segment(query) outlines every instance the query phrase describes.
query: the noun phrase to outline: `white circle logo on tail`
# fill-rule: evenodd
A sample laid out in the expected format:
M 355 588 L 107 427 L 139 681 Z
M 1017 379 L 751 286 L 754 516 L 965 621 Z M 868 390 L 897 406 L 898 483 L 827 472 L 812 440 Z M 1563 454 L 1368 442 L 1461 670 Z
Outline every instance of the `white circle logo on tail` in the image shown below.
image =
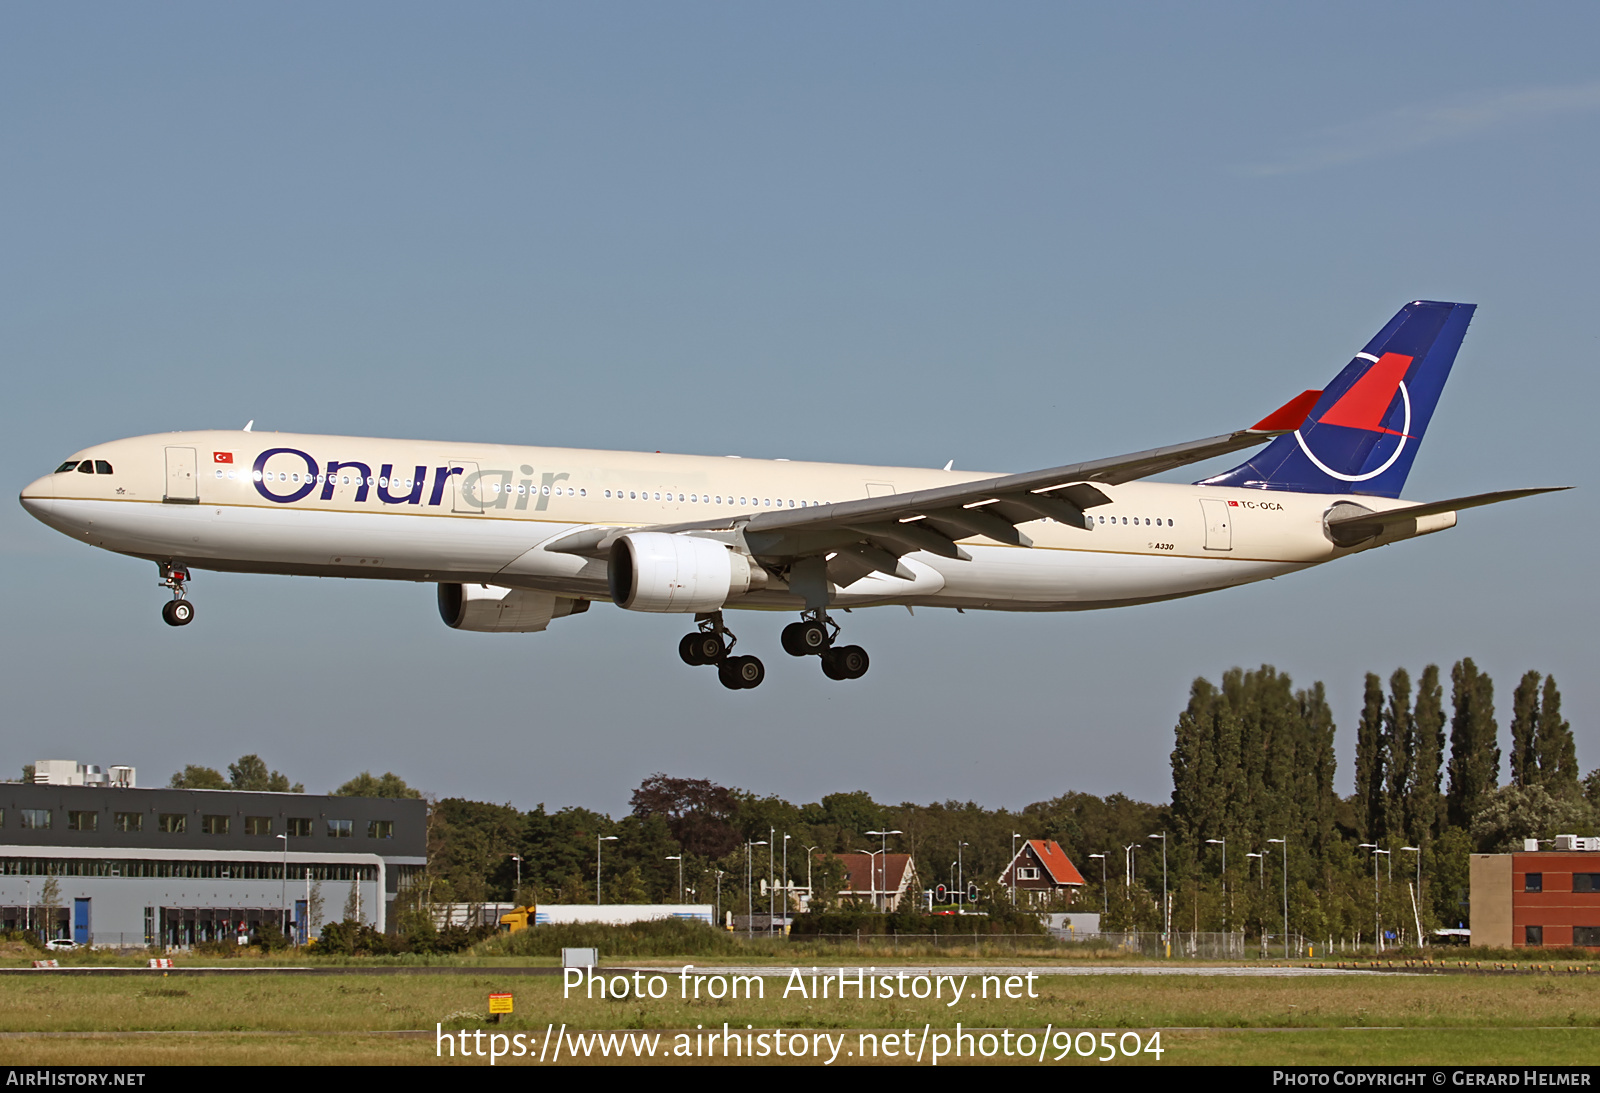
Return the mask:
M 1325 465 L 1311 450 L 1298 428 L 1294 432 L 1297 443 L 1306 456 L 1319 470 L 1333 478 L 1347 482 L 1362 482 L 1377 477 L 1392 467 L 1405 449 L 1411 425 L 1411 407 L 1408 390 L 1403 379 L 1397 384 L 1404 405 L 1404 420 L 1400 433 L 1400 441 L 1393 454 L 1379 467 L 1362 475 L 1349 475 L 1334 470 Z M 1374 361 L 1378 359 L 1363 353 L 1356 355 Z

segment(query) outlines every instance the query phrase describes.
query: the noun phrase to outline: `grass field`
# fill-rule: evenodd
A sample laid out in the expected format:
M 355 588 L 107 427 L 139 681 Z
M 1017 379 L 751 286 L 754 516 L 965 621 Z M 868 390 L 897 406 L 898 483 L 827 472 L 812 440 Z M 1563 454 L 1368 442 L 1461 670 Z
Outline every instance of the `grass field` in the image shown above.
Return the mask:
M 668 1050 L 703 1029 L 802 1030 L 835 1038 L 838 1062 L 856 1062 L 862 1031 L 880 1046 L 891 1033 L 899 1052 L 878 1062 L 906 1065 L 911 1044 L 936 1034 L 965 1030 L 1009 1030 L 1038 1036 L 1048 1025 L 1057 1035 L 1044 1045 L 1046 1062 L 1055 1063 L 1062 1032 L 1112 1030 L 1111 1042 L 1129 1045 L 1124 1030 L 1139 1030 L 1142 1044 L 1160 1028 L 1163 1063 L 1302 1064 L 1600 1064 L 1600 975 L 1463 976 L 1459 975 L 1243 978 L 1100 975 L 1037 978 L 1034 998 L 977 998 L 974 979 L 958 1006 L 930 1000 L 783 997 L 784 977 L 764 978 L 764 997 L 682 1000 L 676 970 L 664 975 L 666 997 L 658 999 L 563 997 L 563 981 L 555 976 L 498 976 L 464 967 L 459 974 L 302 976 L 268 971 L 249 976 L 57 976 L 47 973 L 0 977 L 0 1061 L 10 1065 L 307 1064 L 486 1064 L 487 1057 L 437 1058 L 435 1026 L 523 1035 L 535 1058 L 549 1025 L 576 1034 L 609 1029 L 657 1035 Z M 495 1027 L 484 1022 L 488 993 L 513 991 L 517 1012 Z M 1131 1059 L 1117 1052 L 1114 1064 L 1158 1062 L 1142 1049 Z M 1061 1063 L 1105 1065 L 1070 1051 Z M 1000 1053 L 979 1063 L 1030 1062 Z M 721 1060 L 689 1057 L 697 1066 Z

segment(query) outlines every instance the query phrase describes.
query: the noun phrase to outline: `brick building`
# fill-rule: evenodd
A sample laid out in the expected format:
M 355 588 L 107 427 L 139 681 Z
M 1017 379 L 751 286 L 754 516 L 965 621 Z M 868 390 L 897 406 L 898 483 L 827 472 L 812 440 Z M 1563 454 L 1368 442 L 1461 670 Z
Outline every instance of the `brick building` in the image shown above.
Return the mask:
M 1550 850 L 1539 850 L 1537 841 L 1529 840 L 1534 849 L 1506 854 L 1474 854 L 1470 861 L 1472 945 L 1506 948 L 1551 946 L 1600 947 L 1600 838 L 1558 836 Z

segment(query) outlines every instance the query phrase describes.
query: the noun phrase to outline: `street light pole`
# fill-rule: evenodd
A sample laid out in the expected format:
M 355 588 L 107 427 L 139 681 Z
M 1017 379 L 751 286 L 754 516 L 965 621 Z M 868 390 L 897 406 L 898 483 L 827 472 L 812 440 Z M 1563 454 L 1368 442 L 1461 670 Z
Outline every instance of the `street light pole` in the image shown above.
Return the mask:
M 1170 906 L 1168 894 L 1167 855 L 1167 837 L 1165 833 L 1149 835 L 1153 839 L 1160 839 L 1163 851 L 1162 863 L 1163 867 L 1162 924 L 1162 939 L 1168 956 L 1170 959 Z
M 1278 843 L 1282 845 L 1283 873 L 1283 901 L 1284 959 L 1289 959 L 1288 911 L 1287 904 L 1287 835 L 1282 838 L 1274 839 L 1268 839 L 1268 843 Z
M 787 866 L 787 850 L 788 842 L 792 836 L 786 832 L 784 837 L 783 848 L 783 866 L 785 883 L 783 887 L 784 892 L 783 905 L 783 915 L 786 925 L 789 912 L 790 882 Z
M 1416 920 L 1417 938 L 1418 948 L 1425 947 L 1425 942 L 1420 921 L 1420 912 L 1416 909 L 1420 906 L 1421 894 L 1420 872 L 1421 868 L 1421 847 L 1403 846 L 1401 851 L 1416 853 L 1416 872 L 1415 887 L 1413 895 L 1413 909 Z
M 1100 859 L 1102 866 L 1102 885 L 1103 907 L 1103 915 L 1108 915 L 1108 897 L 1106 875 L 1106 855 L 1102 853 L 1088 855 L 1092 859 Z
M 1014 908 L 1016 904 L 1016 847 L 1015 845 L 1017 838 L 1021 837 L 1020 833 L 1012 833 L 1012 846 L 1013 856 L 1009 870 L 1011 879 L 1010 890 L 1010 902 Z
M 1226 838 L 1222 839 L 1207 839 L 1207 844 L 1220 844 L 1222 848 L 1222 882 L 1225 899 L 1225 928 L 1224 932 L 1227 933 L 1231 924 L 1231 894 L 1228 889 L 1226 866 Z
M 902 831 L 896 829 L 883 831 L 869 831 L 865 834 L 881 836 L 881 841 L 883 862 L 882 866 L 883 874 L 884 905 L 882 910 L 887 913 L 887 849 L 886 840 L 889 835 L 901 835 Z
M 680 905 L 684 902 L 683 879 L 683 857 L 681 853 L 679 855 L 673 856 L 666 856 L 664 860 L 674 860 L 678 862 L 679 896 L 679 901 Z
M 597 906 L 601 904 L 601 875 L 601 847 L 604 841 L 619 841 L 617 836 L 597 836 L 596 892 L 596 902 Z
M 282 889 L 280 899 L 280 925 L 286 935 L 288 932 L 288 921 L 286 895 L 287 871 L 287 836 L 284 832 L 276 836 L 282 846 Z
M 747 841 L 746 845 L 747 869 L 747 938 L 753 938 L 753 882 L 752 863 L 753 847 L 761 845 L 767 845 L 766 841 Z

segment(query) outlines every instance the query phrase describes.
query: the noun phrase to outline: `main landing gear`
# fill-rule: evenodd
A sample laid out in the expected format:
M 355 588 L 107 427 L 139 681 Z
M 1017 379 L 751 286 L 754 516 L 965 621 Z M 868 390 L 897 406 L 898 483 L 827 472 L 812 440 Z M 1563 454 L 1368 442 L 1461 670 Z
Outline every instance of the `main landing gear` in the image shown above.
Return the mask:
M 781 634 L 781 643 L 786 652 L 793 656 L 819 655 L 823 673 L 830 679 L 843 680 L 861 678 L 867 671 L 871 662 L 865 650 L 856 645 L 834 646 L 840 628 L 827 615 L 824 610 L 805 611 L 800 621 L 785 627 Z
M 186 599 L 185 584 L 190 576 L 189 572 L 184 566 L 162 565 L 161 570 L 162 577 L 161 586 L 172 591 L 173 597 L 162 609 L 162 618 L 169 626 L 183 626 L 191 622 L 194 616 L 194 606 Z
M 765 676 L 764 666 L 756 656 L 730 656 L 737 639 L 723 624 L 722 612 L 696 615 L 698 630 L 682 637 L 678 652 L 684 663 L 693 666 L 716 665 L 721 683 L 730 690 L 749 689 L 760 685 Z M 823 610 L 804 611 L 801 620 L 785 627 L 781 634 L 781 643 L 785 651 L 796 657 L 815 655 L 819 658 L 823 674 L 834 680 L 856 679 L 866 674 L 871 660 L 865 650 L 855 645 L 835 646 L 840 629 Z
M 680 658 L 687 664 L 694 666 L 716 665 L 720 682 L 730 690 L 749 689 L 759 686 L 764 679 L 765 669 L 761 661 L 753 656 L 729 656 L 737 638 L 723 626 L 722 613 L 718 611 L 697 616 L 698 630 L 682 637 L 679 647 Z

